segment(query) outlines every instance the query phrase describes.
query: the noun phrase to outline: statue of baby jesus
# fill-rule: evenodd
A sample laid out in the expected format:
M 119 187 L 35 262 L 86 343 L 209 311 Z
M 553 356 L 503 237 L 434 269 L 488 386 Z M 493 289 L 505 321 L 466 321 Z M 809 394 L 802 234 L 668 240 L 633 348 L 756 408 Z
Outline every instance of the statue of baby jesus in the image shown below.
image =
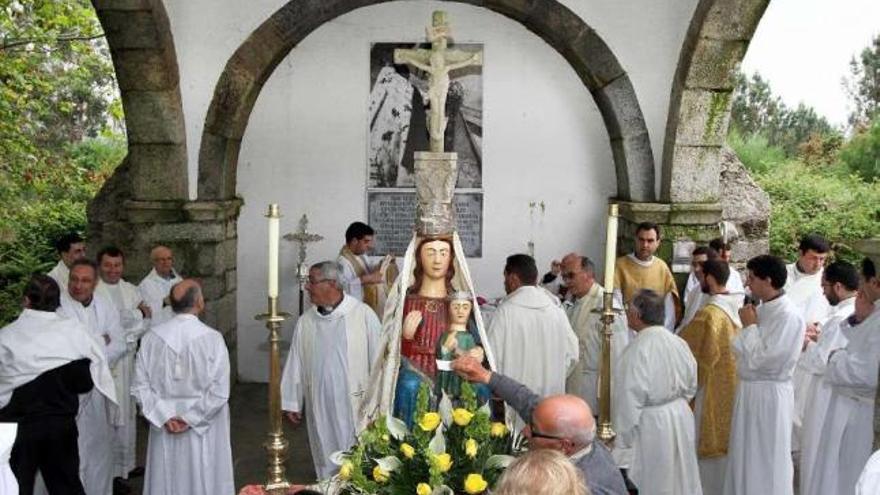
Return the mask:
M 467 329 L 467 325 L 472 309 L 472 296 L 466 292 L 455 292 L 449 297 L 448 312 L 449 325 L 447 330 L 440 335 L 437 346 L 438 373 L 437 378 L 437 396 L 441 396 L 440 391 L 445 392 L 450 398 L 455 399 L 460 395 L 461 378 L 449 369 L 448 362 L 460 356 L 467 354 L 482 362 L 484 355 L 483 348 L 476 344 L 474 337 Z

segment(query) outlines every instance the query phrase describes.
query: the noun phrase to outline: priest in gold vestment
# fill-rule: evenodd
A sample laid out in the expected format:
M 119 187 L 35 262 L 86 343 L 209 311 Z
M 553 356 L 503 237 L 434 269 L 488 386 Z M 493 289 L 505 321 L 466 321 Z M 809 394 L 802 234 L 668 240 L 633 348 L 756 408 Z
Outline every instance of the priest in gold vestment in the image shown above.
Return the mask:
M 698 365 L 698 387 L 695 404 L 696 435 L 699 470 L 704 493 L 721 493 L 723 488 L 732 413 L 737 381 L 735 358 L 730 345 L 742 326 L 738 313 L 742 303 L 742 293 L 728 293 L 726 284 L 730 274 L 729 265 L 720 259 L 709 259 L 703 263 L 700 281 L 702 288 L 709 298 L 706 304 L 680 333 L 680 337 L 686 341 L 695 357 Z
M 640 289 L 650 289 L 664 297 L 666 318 L 663 325 L 669 330 L 673 330 L 681 316 L 681 300 L 671 272 L 667 264 L 662 260 L 654 255 L 660 244 L 660 228 L 655 223 L 643 222 L 636 227 L 635 253 L 620 257 L 616 260 L 614 285 L 615 289 L 615 295 L 622 298 L 624 302 L 628 304 Z

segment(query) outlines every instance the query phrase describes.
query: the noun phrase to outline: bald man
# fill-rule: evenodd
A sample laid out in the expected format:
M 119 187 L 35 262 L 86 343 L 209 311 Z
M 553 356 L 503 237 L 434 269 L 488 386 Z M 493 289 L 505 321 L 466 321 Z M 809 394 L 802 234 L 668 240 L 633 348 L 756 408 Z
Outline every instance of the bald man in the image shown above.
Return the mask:
M 595 424 L 592 413 L 587 403 L 580 398 L 572 395 L 554 395 L 542 399 L 524 385 L 510 378 L 483 368 L 480 362 L 468 355 L 454 360 L 451 368 L 463 378 L 475 383 L 485 383 L 494 394 L 501 398 L 516 411 L 527 425 L 523 432 L 529 440 L 530 448 L 544 448 L 556 450 L 565 453 L 584 475 L 591 493 L 595 495 L 628 495 L 625 483 L 609 452 L 601 442 L 594 442 Z
M 206 495 L 235 493 L 233 478 L 228 404 L 230 380 L 230 367 L 228 353 L 222 334 L 199 321 L 198 316 L 205 308 L 201 288 L 195 280 L 187 279 L 175 285 L 170 293 L 170 305 L 175 315 L 169 321 L 153 327 L 144 335 L 136 362 L 135 378 L 131 390 L 150 425 L 144 486 L 144 495 L 170 495 L 175 494 Z
M 152 325 L 157 325 L 169 320 L 174 316 L 170 306 L 169 294 L 172 286 L 182 281 L 182 278 L 178 275 L 173 266 L 173 254 L 170 248 L 159 244 L 151 250 L 150 257 L 153 268 L 141 282 L 138 287 L 144 301 L 149 307 L 152 317 Z

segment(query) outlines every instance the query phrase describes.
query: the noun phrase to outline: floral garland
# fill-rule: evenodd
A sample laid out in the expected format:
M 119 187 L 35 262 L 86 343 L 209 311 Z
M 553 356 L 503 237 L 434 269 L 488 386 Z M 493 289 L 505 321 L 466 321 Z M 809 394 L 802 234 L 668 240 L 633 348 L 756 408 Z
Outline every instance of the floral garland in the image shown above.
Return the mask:
M 340 471 L 331 481 L 343 495 L 375 495 L 408 494 L 423 495 L 482 494 L 492 487 L 508 464 L 512 461 L 512 437 L 505 423 L 491 422 L 488 403 L 479 408 L 473 386 L 464 382 L 461 389 L 460 407 L 454 408 L 449 398 L 444 394 L 436 411 L 429 407 L 431 393 L 427 385 L 422 385 L 418 395 L 413 430 L 409 431 L 404 422 L 391 416 L 382 416 L 361 433 L 355 446 L 350 451 L 334 453 L 331 459 L 340 466 Z

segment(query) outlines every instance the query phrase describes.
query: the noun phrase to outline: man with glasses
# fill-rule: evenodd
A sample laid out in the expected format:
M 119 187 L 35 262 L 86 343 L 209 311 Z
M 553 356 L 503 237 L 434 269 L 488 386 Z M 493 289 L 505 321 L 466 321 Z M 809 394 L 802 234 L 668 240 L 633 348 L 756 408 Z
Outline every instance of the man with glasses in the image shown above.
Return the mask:
M 529 441 L 529 447 L 535 449 L 552 449 L 564 453 L 584 475 L 590 492 L 594 495 L 628 495 L 622 474 L 616 466 L 607 448 L 600 442 L 595 442 L 595 422 L 589 406 L 580 398 L 570 395 L 553 395 L 542 399 L 526 386 L 507 376 L 485 369 L 479 361 L 469 355 L 454 360 L 451 368 L 463 378 L 475 383 L 485 383 L 493 393 L 512 407 L 527 425 L 522 432 Z
M 306 417 L 312 457 L 318 479 L 330 478 L 338 468 L 329 458 L 334 452 L 347 450 L 356 442 L 355 416 L 360 407 L 367 386 L 372 364 L 378 353 L 381 325 L 372 308 L 343 292 L 343 271 L 336 262 L 325 261 L 311 266 L 306 289 L 313 306 L 302 315 L 297 322 L 281 381 L 282 409 L 291 423 L 298 424 Z
M 594 264 L 589 258 L 573 254 L 566 257 L 561 269 L 561 274 L 575 303 L 567 311 L 570 323 L 578 339 L 579 349 L 579 359 L 574 370 L 568 378 L 566 384 L 566 392 L 580 397 L 588 403 L 592 410 L 598 411 L 598 378 L 601 367 L 602 333 L 600 318 L 601 314 L 595 311 L 602 308 L 604 288 L 595 281 Z M 616 316 L 612 329 L 612 367 L 616 362 L 618 357 L 629 342 L 629 333 L 624 315 L 621 313 Z

